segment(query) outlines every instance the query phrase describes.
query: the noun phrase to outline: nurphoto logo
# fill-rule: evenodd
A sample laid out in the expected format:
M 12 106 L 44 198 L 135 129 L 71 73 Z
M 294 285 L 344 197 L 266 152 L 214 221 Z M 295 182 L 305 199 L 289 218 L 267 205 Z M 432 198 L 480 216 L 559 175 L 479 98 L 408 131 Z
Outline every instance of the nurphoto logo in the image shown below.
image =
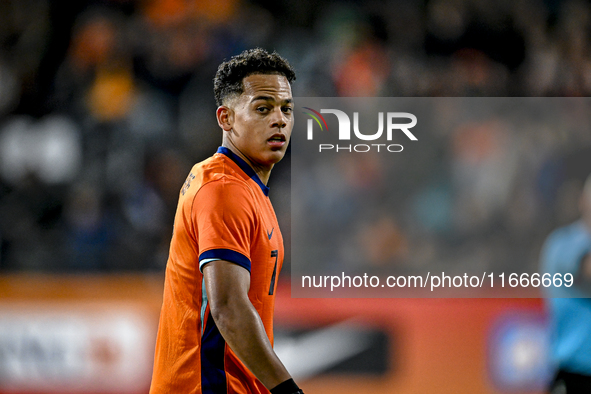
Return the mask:
M 338 109 L 320 109 L 320 112 L 308 107 L 302 107 L 311 112 L 303 112 L 311 117 L 307 122 L 307 140 L 313 140 L 314 136 L 314 121 L 318 125 L 321 131 L 328 130 L 328 126 L 326 121 L 322 114 L 332 114 L 336 116 L 338 123 L 338 141 L 350 141 L 352 137 L 351 128 L 356 138 L 363 141 L 375 141 L 382 137 L 384 130 L 384 118 L 386 118 L 386 141 L 392 141 L 394 133 L 400 131 L 408 138 L 412 141 L 418 141 L 416 137 L 409 129 L 413 128 L 417 123 L 417 119 L 415 115 L 405 112 L 384 112 L 378 112 L 378 129 L 375 133 L 369 134 L 365 134 L 360 131 L 359 120 L 359 112 L 353 112 L 353 127 L 351 127 L 351 121 L 349 115 L 343 111 Z M 341 145 L 325 144 L 319 144 L 319 152 L 328 151 L 332 150 L 336 152 L 344 151 L 353 152 L 367 152 L 374 149 L 380 152 L 380 148 L 385 148 L 389 152 L 402 152 L 403 146 L 399 144 L 372 143 L 372 144 Z M 399 122 L 404 119 L 408 121 L 404 123 Z

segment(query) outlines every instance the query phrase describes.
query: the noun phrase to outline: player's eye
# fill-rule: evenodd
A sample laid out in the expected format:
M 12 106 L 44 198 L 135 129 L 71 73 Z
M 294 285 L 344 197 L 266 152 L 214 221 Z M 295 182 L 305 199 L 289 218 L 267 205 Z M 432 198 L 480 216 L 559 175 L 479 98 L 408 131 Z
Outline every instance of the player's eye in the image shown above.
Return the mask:
M 256 108 L 256 111 L 260 113 L 266 113 L 270 110 L 269 109 L 268 107 L 261 106 Z
M 291 114 L 293 112 L 293 108 L 291 107 L 283 107 L 282 110 L 284 113 Z

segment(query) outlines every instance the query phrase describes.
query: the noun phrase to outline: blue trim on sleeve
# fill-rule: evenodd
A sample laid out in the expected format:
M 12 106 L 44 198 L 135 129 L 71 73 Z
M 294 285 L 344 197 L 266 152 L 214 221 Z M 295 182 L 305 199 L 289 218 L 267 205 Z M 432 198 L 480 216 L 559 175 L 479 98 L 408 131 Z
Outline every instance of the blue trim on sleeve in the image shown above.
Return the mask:
M 225 155 L 235 162 L 246 174 L 258 184 L 265 196 L 268 196 L 269 192 L 269 188 L 262 182 L 256 173 L 251 166 L 247 164 L 244 160 L 234 153 L 229 149 L 225 147 L 220 146 L 216 153 L 220 153 Z
M 199 266 L 200 266 L 200 270 L 202 271 L 202 267 L 208 263 L 214 261 L 221 260 L 218 258 L 208 258 L 200 261 Z
M 201 272 L 205 264 L 211 261 L 218 260 L 224 260 L 229 261 L 238 265 L 246 269 L 250 272 L 251 270 L 251 262 L 249 258 L 242 254 L 238 252 L 232 250 L 226 249 L 211 249 L 200 254 L 199 259 L 199 268 Z

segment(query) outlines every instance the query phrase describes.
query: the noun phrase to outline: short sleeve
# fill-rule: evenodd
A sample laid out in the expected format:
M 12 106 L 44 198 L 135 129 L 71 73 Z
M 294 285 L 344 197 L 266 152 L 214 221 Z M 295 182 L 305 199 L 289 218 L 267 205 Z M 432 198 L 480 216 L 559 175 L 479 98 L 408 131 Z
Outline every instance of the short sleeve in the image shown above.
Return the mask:
M 248 187 L 240 182 L 225 178 L 221 178 L 203 185 L 195 197 L 192 208 L 192 219 L 197 232 L 199 251 L 199 269 L 202 271 L 204 265 L 209 262 L 222 259 L 238 264 L 250 272 L 251 266 L 250 252 L 252 236 L 255 228 L 255 211 L 252 193 Z

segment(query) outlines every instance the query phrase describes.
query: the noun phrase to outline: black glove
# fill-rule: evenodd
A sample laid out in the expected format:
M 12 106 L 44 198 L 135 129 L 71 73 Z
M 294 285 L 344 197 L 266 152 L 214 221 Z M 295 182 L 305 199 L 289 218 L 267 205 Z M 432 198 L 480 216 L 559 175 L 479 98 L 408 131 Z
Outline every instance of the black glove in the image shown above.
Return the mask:
M 276 386 L 272 389 L 270 390 L 271 394 L 303 394 L 303 392 L 294 381 L 293 379 L 289 379 L 285 381 Z

